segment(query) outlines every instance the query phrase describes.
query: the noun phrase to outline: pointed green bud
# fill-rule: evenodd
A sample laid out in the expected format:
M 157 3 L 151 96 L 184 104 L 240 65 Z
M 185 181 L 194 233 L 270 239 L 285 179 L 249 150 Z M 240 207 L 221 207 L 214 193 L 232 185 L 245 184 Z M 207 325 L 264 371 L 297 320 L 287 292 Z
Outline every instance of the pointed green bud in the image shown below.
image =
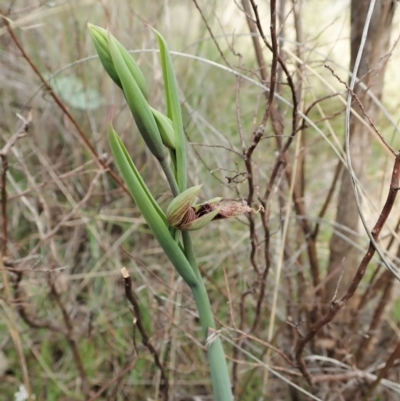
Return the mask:
M 172 200 L 170 204 L 167 209 L 166 215 L 168 223 L 170 226 L 178 228 L 181 223 L 185 223 L 189 219 L 190 221 L 190 215 L 191 211 L 194 212 L 191 206 L 194 200 L 197 196 L 200 191 L 202 185 L 198 185 L 190 188 L 184 191 Z
M 108 34 L 107 30 L 91 24 L 87 24 L 97 52 L 100 60 L 105 70 L 115 83 L 122 89 L 123 87 L 119 76 L 115 68 L 110 52 Z M 149 92 L 146 81 L 142 72 L 133 58 L 120 42 L 113 38 L 125 62 L 130 73 L 135 80 L 143 95 L 147 100 L 149 97 Z
M 158 127 L 150 107 L 147 101 L 139 87 L 134 77 L 131 73 L 125 61 L 114 37 L 110 33 L 108 40 L 110 52 L 115 69 L 121 82 L 125 97 L 138 128 L 147 146 L 154 156 L 160 161 L 165 158 L 165 150 Z
M 175 150 L 175 137 L 173 125 L 172 121 L 168 117 L 162 113 L 158 111 L 153 108 L 151 108 L 154 117 L 160 132 L 162 141 L 165 146 L 172 150 Z

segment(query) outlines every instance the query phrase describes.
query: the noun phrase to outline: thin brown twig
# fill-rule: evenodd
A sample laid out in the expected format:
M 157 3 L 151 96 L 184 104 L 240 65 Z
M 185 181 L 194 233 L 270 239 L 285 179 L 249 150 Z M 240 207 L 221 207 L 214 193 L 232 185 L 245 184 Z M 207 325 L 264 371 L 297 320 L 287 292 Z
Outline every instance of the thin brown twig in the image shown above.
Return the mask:
M 396 346 L 392 353 L 391 354 L 384 367 L 383 367 L 375 381 L 372 383 L 366 395 L 364 396 L 363 401 L 365 401 L 369 400 L 374 391 L 379 384 L 381 380 L 385 377 L 397 359 L 398 360 L 400 357 L 400 341 L 398 341 Z
M 367 349 L 374 335 L 374 333 L 378 328 L 381 322 L 385 310 L 390 303 L 391 296 L 394 283 L 394 277 L 389 270 L 385 270 L 384 272 L 375 283 L 368 286 L 372 288 L 372 290 L 364 293 L 357 306 L 357 313 L 361 308 L 362 303 L 367 303 L 372 298 L 373 294 L 382 289 L 382 294 L 373 314 L 367 334 L 368 335 L 363 337 L 358 347 L 355 358 L 358 364 L 360 364 L 365 353 L 362 351 Z M 352 328 L 356 327 L 358 322 L 357 316 L 356 315 L 352 322 Z M 400 246 L 398 246 L 396 256 L 400 258 Z
M 270 0 L 270 13 L 271 19 L 270 26 L 270 30 L 272 46 L 271 53 L 272 51 L 272 59 L 270 77 L 270 83 L 269 94 L 267 102 L 267 106 L 263 116 L 261 124 L 265 127 L 270 116 L 271 109 L 274 99 L 276 85 L 277 69 L 278 60 L 279 54 L 278 44 L 276 32 L 276 0 Z M 257 10 L 254 10 L 257 19 L 258 17 Z
M 221 57 L 228 66 L 230 66 L 230 64 L 227 60 L 215 37 L 209 24 L 206 18 L 199 5 L 198 4 L 197 0 L 192 0 L 198 10 L 205 25 Z
M 331 184 L 324 202 L 319 213 L 318 214 L 318 219 L 322 219 L 325 214 L 332 199 L 333 199 L 333 195 L 335 191 L 337 183 L 339 182 L 340 173 L 342 172 L 343 163 L 339 160 L 335 170 L 334 177 Z M 318 221 L 317 222 L 312 233 L 314 239 L 315 241 L 317 237 L 319 232 L 320 222 Z
M 297 125 L 298 111 L 298 103 L 295 86 L 291 75 L 284 61 L 277 53 L 277 61 L 284 72 L 290 89 L 292 94 L 293 109 L 292 114 L 292 133 L 291 138 L 289 138 L 290 143 L 293 140 Z M 263 31 L 261 21 L 258 12 L 258 8 L 254 1 L 255 0 L 250 0 L 253 10 L 255 17 L 255 22 L 257 26 L 260 35 L 268 49 L 273 52 L 274 47 L 267 40 Z
M 253 324 L 250 330 L 250 333 L 254 333 L 258 326 L 260 322 L 260 318 L 262 309 L 262 305 L 265 297 L 267 279 L 270 268 L 269 244 L 270 234 L 267 222 L 267 214 L 264 210 L 261 215 L 263 223 L 264 233 L 264 255 L 265 265 L 261 275 L 259 278 L 260 287 L 255 312 L 255 317 L 253 321 Z
M 116 382 L 117 382 L 122 379 L 125 375 L 131 371 L 138 361 L 137 357 L 132 360 L 128 361 L 123 369 L 111 379 L 102 386 L 99 391 L 98 391 L 92 396 L 87 400 L 89 401 L 94 401 L 98 399 L 104 392 Z
M 369 280 L 368 287 L 360 298 L 360 299 L 356 308 L 356 312 L 360 312 L 361 309 L 366 307 L 371 300 L 377 295 L 379 290 L 383 288 L 386 284 L 391 275 L 390 271 L 386 270 L 380 276 L 377 280 Z M 358 319 L 354 319 L 352 324 L 356 324 L 357 320 Z M 376 273 L 378 269 L 375 269 L 374 273 Z M 379 263 L 377 267 L 380 267 Z
M 295 211 L 298 217 L 298 221 L 301 228 L 307 244 L 307 251 L 314 287 L 318 287 L 320 282 L 319 271 L 319 264 L 317 254 L 316 243 L 314 238 L 312 235 L 312 231 L 308 221 L 304 201 L 299 192 L 298 186 L 294 186 L 292 197 Z M 260 200 L 263 206 L 266 207 L 267 200 L 272 191 L 273 185 L 273 181 L 275 180 L 282 165 L 286 166 L 285 173 L 287 182 L 292 182 L 292 174 L 287 160 L 286 145 L 289 145 L 289 140 L 282 149 L 282 150 L 277 157 L 275 165 L 265 192 L 264 197 Z M 318 290 L 316 295 L 320 296 L 320 291 Z
M 242 330 L 238 329 L 234 330 L 241 335 L 241 339 L 244 340 L 249 340 L 264 346 L 265 347 L 270 349 L 279 355 L 287 364 L 291 366 L 295 366 L 295 363 L 289 359 L 285 353 L 270 343 L 263 340 L 255 336 L 249 334 Z
M 330 66 L 326 65 L 323 66 L 328 69 L 337 80 L 345 86 L 347 90 L 351 95 L 353 99 L 355 99 L 359 106 L 362 112 L 367 119 L 370 125 L 378 136 L 382 142 L 390 152 L 394 155 L 396 155 L 396 153 L 393 148 L 389 145 L 380 132 L 366 111 L 362 103 L 354 91 L 350 89 L 349 85 L 338 76 Z
M 247 174 L 248 189 L 247 204 L 252 207 L 255 190 L 253 167 L 252 159 L 252 155 L 264 133 L 264 126 L 260 125 L 253 134 L 253 139 L 251 144 L 246 151 L 243 156 L 246 168 L 248 175 Z M 247 215 L 249 220 L 250 242 L 251 246 L 250 259 L 253 268 L 257 274 L 260 274 L 260 270 L 256 258 L 258 243 L 257 236 L 255 228 L 255 223 L 253 215 L 251 213 Z
M 161 373 L 161 377 L 163 381 L 162 389 L 164 400 L 168 401 L 169 383 L 168 378 L 157 351 L 150 341 L 149 337 L 145 328 L 142 321 L 140 309 L 139 304 L 132 290 L 132 280 L 127 269 L 125 267 L 120 270 L 124 280 L 125 292 L 126 296 L 133 308 L 133 312 L 135 317 L 135 327 L 137 327 L 141 335 L 143 344 L 149 351 L 152 355 L 155 363 Z
M 309 127 L 308 126 L 308 125 L 305 118 L 317 104 L 323 101 L 334 97 L 339 95 L 339 93 L 335 93 L 333 94 L 327 95 L 314 101 L 303 113 L 303 117 L 299 126 L 298 130 L 303 130 Z M 315 120 L 314 123 L 316 125 L 328 120 L 330 120 L 340 115 L 345 111 L 345 107 L 343 107 L 343 109 L 336 112 L 328 116 L 326 116 L 326 115 L 318 120 Z
M 270 27 L 272 45 L 270 49 L 273 57 L 271 66 L 269 94 L 267 100 L 267 105 L 260 124 L 253 135 L 253 140 L 245 155 L 245 161 L 249 174 L 249 186 L 248 205 L 252 204 L 254 190 L 253 185 L 252 163 L 251 156 L 264 133 L 265 127 L 270 116 L 272 106 L 274 99 L 277 72 L 278 48 L 276 33 L 276 2 L 273 0 L 270 3 L 271 22 Z M 253 0 L 250 0 L 252 5 L 253 11 L 256 17 L 256 23 L 261 36 L 264 38 L 262 27 L 259 18 L 257 6 Z M 250 220 L 250 230 L 252 230 L 252 224 Z M 250 232 L 251 238 L 254 236 Z M 254 253 L 252 248 L 252 257 Z
M 252 10 L 250 6 L 249 0 L 242 0 L 243 11 L 246 16 L 246 20 L 250 31 L 254 49 L 256 54 L 257 62 L 261 76 L 262 81 L 265 83 L 268 79 L 268 75 L 262 49 L 260 43 L 257 29 L 257 25 L 255 21 L 252 16 Z
M 220 148 L 233 153 L 241 157 L 242 155 L 241 153 L 233 149 L 222 145 L 208 144 L 192 142 L 190 142 L 190 145 L 193 146 L 205 147 L 212 148 Z
M 374 333 L 378 328 L 381 322 L 383 314 L 387 306 L 390 302 L 391 295 L 394 282 L 393 275 L 390 275 L 387 281 L 384 289 L 382 293 L 378 304 L 375 310 L 368 329 L 367 335 L 363 336 L 359 344 L 358 349 L 355 354 L 355 360 L 357 361 L 357 365 L 360 366 L 363 358 L 365 355 L 365 350 L 369 349 L 369 345 L 371 341 L 374 336 Z
M 386 278 L 385 276 L 389 275 L 390 277 L 390 272 L 387 270 L 384 271 L 381 276 L 377 279 L 378 274 L 382 266 L 381 264 L 377 264 L 376 268 L 372 275 L 368 285 L 357 306 L 357 311 L 359 311 L 368 304 L 368 301 L 372 299 L 375 292 L 379 289 L 382 284 L 382 282 L 386 282 Z M 387 251 L 389 251 L 395 242 L 396 237 L 395 233 L 399 232 L 400 226 L 400 218 L 396 224 L 395 228 L 391 234 L 389 242 L 386 248 Z M 400 250 L 399 248 L 398 255 L 399 255 Z

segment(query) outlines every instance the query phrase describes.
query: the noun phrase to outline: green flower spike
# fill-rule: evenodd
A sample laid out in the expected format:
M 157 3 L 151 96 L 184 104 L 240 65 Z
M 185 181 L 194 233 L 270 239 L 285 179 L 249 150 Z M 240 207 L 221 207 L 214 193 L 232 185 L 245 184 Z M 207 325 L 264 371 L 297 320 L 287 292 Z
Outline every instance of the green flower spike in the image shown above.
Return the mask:
M 92 38 L 100 59 L 106 71 L 116 84 L 122 89 L 138 128 L 149 149 L 159 161 L 163 161 L 165 157 L 163 142 L 155 117 L 147 101 L 148 97 L 148 88 L 143 73 L 129 53 L 115 37 L 105 29 L 89 24 L 89 28 Z M 167 133 L 164 135 L 171 135 L 168 125 L 168 120 L 160 124 Z M 173 141 L 169 141 L 170 146 L 173 146 Z
M 160 133 L 153 114 L 149 105 L 139 86 L 135 75 L 131 73 L 130 69 L 123 55 L 126 50 L 118 46 L 118 41 L 109 33 L 108 39 L 109 49 L 115 70 L 121 82 L 123 91 L 127 102 L 140 132 L 149 149 L 152 153 L 161 163 L 165 158 L 164 145 L 163 145 Z

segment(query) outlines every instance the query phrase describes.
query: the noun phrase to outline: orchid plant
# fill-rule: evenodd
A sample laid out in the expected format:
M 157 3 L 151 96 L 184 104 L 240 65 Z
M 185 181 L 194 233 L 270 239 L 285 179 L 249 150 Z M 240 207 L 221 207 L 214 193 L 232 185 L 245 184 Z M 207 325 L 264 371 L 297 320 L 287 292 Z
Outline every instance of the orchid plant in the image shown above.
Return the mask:
M 136 204 L 158 242 L 176 270 L 190 288 L 197 307 L 208 356 L 212 384 L 215 401 L 229 401 L 233 399 L 227 363 L 220 338 L 217 331 L 208 295 L 197 264 L 189 231 L 200 229 L 213 220 L 226 218 L 253 211 L 244 201 L 230 201 L 218 197 L 198 205 L 192 205 L 202 186 L 187 187 L 187 164 L 185 139 L 177 83 L 170 54 L 166 42 L 160 33 L 154 30 L 158 40 L 163 76 L 167 108 L 166 115 L 152 108 L 149 103 L 149 91 L 143 73 L 128 51 L 105 29 L 89 24 L 89 29 L 101 63 L 110 77 L 122 90 L 138 129 L 148 148 L 158 161 L 164 172 L 174 198 L 165 213 L 157 203 L 137 169 L 121 139 L 114 129 L 110 120 L 108 131 L 109 141 L 116 164 Z

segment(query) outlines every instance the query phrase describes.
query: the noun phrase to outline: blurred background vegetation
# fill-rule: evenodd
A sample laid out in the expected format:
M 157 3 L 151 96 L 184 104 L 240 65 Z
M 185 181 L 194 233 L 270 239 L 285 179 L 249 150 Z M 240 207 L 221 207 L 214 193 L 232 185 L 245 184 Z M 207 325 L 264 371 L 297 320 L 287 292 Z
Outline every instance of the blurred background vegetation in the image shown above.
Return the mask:
M 218 196 L 249 200 L 249 173 L 244 155 L 251 146 L 266 107 L 265 93 L 242 3 L 233 1 L 77 0 L 0 0 L 0 128 L 2 147 L 13 139 L 13 146 L 2 150 L 2 271 L 0 287 L 0 399 L 13 400 L 23 384 L 39 400 L 165 400 L 165 385 L 151 353 L 142 343 L 125 296 L 120 270 L 125 265 L 134 280 L 134 291 L 140 303 L 142 321 L 168 375 L 169 400 L 211 400 L 210 382 L 198 321 L 188 290 L 169 263 L 131 200 L 94 157 L 89 142 L 101 160 L 114 170 L 106 134 L 109 109 L 114 108 L 113 124 L 164 211 L 172 197 L 157 164 L 142 142 L 123 97 L 97 60 L 86 23 L 107 27 L 131 51 L 148 80 L 152 106 L 165 112 L 162 76 L 155 35 L 146 23 L 161 32 L 173 53 L 188 143 L 190 185 L 202 184 L 204 200 Z M 396 354 L 391 368 L 372 394 L 368 392 L 400 341 L 400 303 L 396 296 L 397 284 L 385 275 L 376 258 L 370 265 L 356 293 L 366 301 L 340 333 L 333 321 L 305 349 L 306 364 L 318 380 L 311 387 L 298 370 L 294 352 L 302 337 L 323 313 L 322 294 L 330 256 L 329 241 L 335 229 L 337 186 L 332 185 L 343 152 L 346 88 L 324 65 L 328 65 L 347 83 L 350 58 L 350 1 L 287 1 L 278 2 L 277 32 L 285 63 L 294 81 L 301 111 L 309 116 L 299 140 L 290 147 L 262 212 L 230 221 L 215 222 L 193 235 L 196 252 L 219 324 L 232 373 L 236 400 L 307 400 L 312 398 L 328 400 L 357 399 L 395 400 L 399 398 L 400 356 Z M 387 196 L 394 157 L 373 135 L 363 188 L 363 212 L 372 229 Z M 385 78 L 383 110 L 373 122 L 393 149 L 400 149 L 397 127 L 400 49 L 397 45 L 399 15 L 395 12 Z M 275 130 L 270 121 L 252 156 L 252 207 L 258 209 L 280 153 Z M 292 95 L 285 76 L 278 70 L 276 105 L 284 143 L 292 133 Z M 399 206 L 395 206 L 381 238 L 388 257 L 397 265 Z M 312 229 L 319 223 L 315 240 L 321 285 L 316 288 L 307 254 L 308 239 L 301 230 L 301 221 L 307 220 Z M 307 214 L 300 216 L 293 204 L 288 170 L 296 177 Z M 258 13 L 268 41 L 270 20 L 269 1 L 259 1 Z M 355 245 L 360 260 L 370 242 L 364 229 L 359 231 Z M 273 54 L 259 40 L 269 72 Z M 367 336 L 370 340 L 355 359 L 358 344 Z M 332 187 L 332 196 L 323 214 L 319 214 Z M 46 79 L 51 89 L 42 84 L 39 73 Z M 294 388 L 294 384 L 308 392 L 309 396 Z M 376 327 L 370 324 L 378 313 Z M 64 109 L 54 100 L 57 95 Z

